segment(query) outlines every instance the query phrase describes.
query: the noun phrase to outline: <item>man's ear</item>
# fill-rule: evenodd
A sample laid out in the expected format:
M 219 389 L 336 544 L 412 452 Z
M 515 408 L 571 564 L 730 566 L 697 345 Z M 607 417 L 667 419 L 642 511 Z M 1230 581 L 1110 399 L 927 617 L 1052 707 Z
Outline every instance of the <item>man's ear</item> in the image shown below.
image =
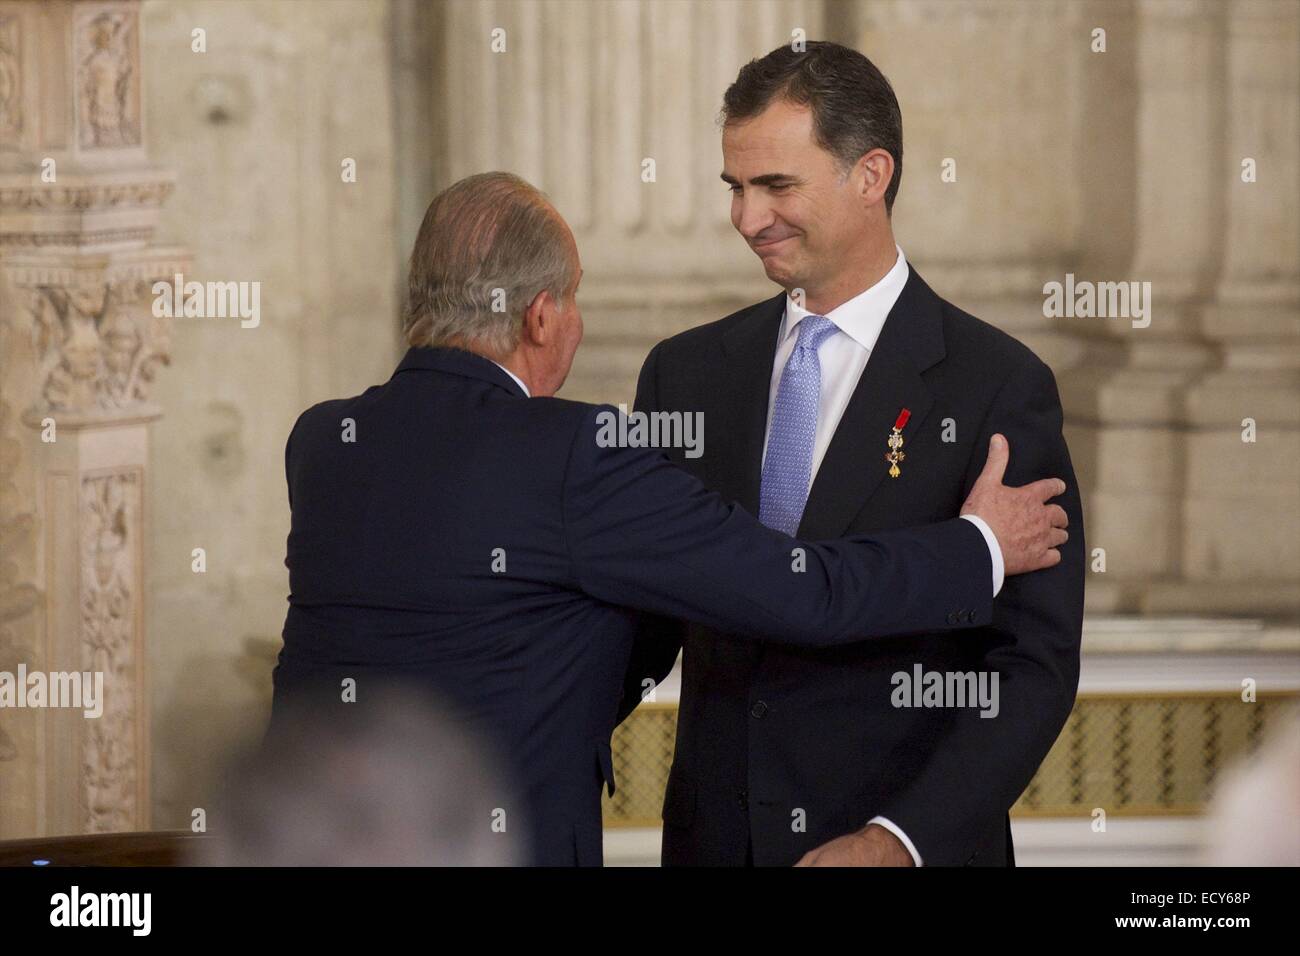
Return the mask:
M 856 166 L 861 178 L 860 198 L 866 202 L 882 201 L 892 179 L 895 165 L 893 158 L 886 149 L 876 148 L 860 157 Z
M 548 290 L 542 289 L 530 302 L 525 312 L 523 324 L 523 337 L 528 344 L 535 346 L 544 346 L 554 336 L 554 303 Z

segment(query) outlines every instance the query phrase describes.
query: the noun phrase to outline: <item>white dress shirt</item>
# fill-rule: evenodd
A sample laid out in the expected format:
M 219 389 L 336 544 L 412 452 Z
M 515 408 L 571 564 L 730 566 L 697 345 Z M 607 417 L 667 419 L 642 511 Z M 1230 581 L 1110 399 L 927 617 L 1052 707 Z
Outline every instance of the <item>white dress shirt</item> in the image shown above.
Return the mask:
M 897 258 L 892 268 L 878 282 L 824 315 L 838 328 L 822 344 L 818 352 L 821 374 L 821 384 L 810 481 L 810 487 L 841 418 L 865 368 L 887 318 L 907 282 L 909 270 L 903 251 L 896 245 Z M 798 322 L 811 313 L 787 296 L 771 377 L 768 412 L 768 433 L 783 370 L 798 343 Z M 965 515 L 983 534 L 992 560 L 994 597 L 1001 590 L 1005 572 L 1000 546 L 988 524 L 974 515 Z M 867 822 L 887 828 L 905 845 L 918 867 L 922 864 L 921 857 L 908 836 L 891 821 L 881 816 Z M 766 458 L 767 441 L 765 437 L 763 454 Z

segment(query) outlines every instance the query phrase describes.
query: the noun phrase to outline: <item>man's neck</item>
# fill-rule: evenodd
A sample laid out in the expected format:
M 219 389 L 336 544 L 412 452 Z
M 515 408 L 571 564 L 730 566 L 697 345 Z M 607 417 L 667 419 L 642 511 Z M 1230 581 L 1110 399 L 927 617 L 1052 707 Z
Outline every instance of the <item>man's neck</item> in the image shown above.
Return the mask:
M 456 341 L 447 343 L 449 346 L 473 353 L 494 363 L 508 371 L 522 384 L 529 397 L 538 396 L 537 378 L 519 349 L 507 354 L 494 354 L 476 343 Z
M 897 262 L 898 251 L 891 233 L 887 233 L 882 242 L 871 245 L 868 254 L 856 259 L 848 265 L 835 277 L 820 285 L 816 290 L 805 288 L 804 308 L 817 315 L 827 315 L 836 308 L 875 285 L 888 274 Z

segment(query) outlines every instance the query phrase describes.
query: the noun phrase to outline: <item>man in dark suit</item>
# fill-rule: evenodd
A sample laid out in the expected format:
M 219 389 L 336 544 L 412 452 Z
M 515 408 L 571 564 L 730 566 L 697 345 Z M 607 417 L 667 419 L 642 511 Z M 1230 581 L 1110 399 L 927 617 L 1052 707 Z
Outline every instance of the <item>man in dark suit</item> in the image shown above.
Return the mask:
M 575 296 L 581 271 L 572 234 L 538 191 L 507 173 L 465 179 L 434 198 L 412 254 L 406 328 L 410 349 L 390 380 L 355 397 L 320 403 L 300 415 L 285 449 L 292 518 L 287 557 L 292 592 L 275 679 L 272 735 L 290 712 L 363 707 L 373 686 L 394 676 L 436 692 L 498 751 L 521 796 L 495 795 L 479 818 L 509 840 L 528 833 L 527 860 L 557 865 L 601 863 L 601 785 L 614 789 L 610 745 L 638 609 L 803 647 L 830 646 L 908 632 L 962 629 L 989 623 L 999 561 L 1015 574 L 1056 563 L 1065 513 L 1046 501 L 1062 489 L 1055 477 L 1016 490 L 1001 486 L 1005 445 L 990 454 L 990 468 L 960 519 L 940 520 L 930 527 L 810 545 L 768 528 L 676 467 L 657 448 L 611 445 L 608 424 L 616 410 L 551 398 L 567 374 L 583 330 Z
M 902 165 L 901 116 L 889 83 L 863 55 L 831 43 L 809 43 L 802 53 L 783 47 L 745 67 L 724 98 L 723 179 L 732 188 L 732 222 L 785 293 L 663 342 L 650 353 L 639 376 L 638 410 L 702 411 L 712 430 L 706 454 L 693 459 L 669 452 L 684 468 L 767 523 L 809 541 L 921 525 L 955 514 L 979 475 L 990 434 L 1004 432 L 1016 453 L 1010 475 L 1060 474 L 1069 486 L 1063 502 L 1072 529 L 1082 529 L 1082 517 L 1052 372 L 1023 345 L 938 297 L 905 258 L 893 238 L 890 215 Z M 663 807 L 665 864 L 764 865 L 1013 864 L 1008 811 L 1031 778 L 1070 713 L 1077 684 L 1083 603 L 1084 545 L 1081 531 L 1071 534 L 1058 566 L 1009 580 L 995 601 L 993 620 L 971 635 L 938 632 L 829 648 L 766 645 L 704 626 L 648 619 L 636 644 L 620 716 L 635 707 L 644 686 L 665 676 L 684 642 L 676 750 Z M 990 706 L 936 694 L 924 700 L 917 682 L 933 687 L 932 674 L 947 688 L 992 687 Z M 801 387 L 808 353 L 819 357 L 816 396 L 793 416 L 788 393 Z M 800 446 L 801 483 L 791 492 L 788 448 Z

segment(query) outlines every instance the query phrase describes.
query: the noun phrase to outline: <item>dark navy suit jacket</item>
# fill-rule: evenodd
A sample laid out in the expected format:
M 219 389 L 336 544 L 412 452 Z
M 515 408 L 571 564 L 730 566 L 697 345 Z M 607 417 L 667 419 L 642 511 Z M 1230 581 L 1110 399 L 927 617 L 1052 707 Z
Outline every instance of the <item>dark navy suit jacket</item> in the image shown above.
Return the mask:
M 989 437 L 999 431 L 1009 439 L 1008 486 L 1056 476 L 1068 483 L 1061 503 L 1070 520 L 1059 566 L 1006 579 L 988 626 L 961 635 L 942 631 L 830 648 L 772 646 L 710 627 L 648 620 L 630 666 L 624 713 L 636 706 L 642 681 L 663 679 L 684 643 L 682 685 L 674 760 L 665 797 L 663 859 L 667 865 L 791 865 L 810 850 L 883 816 L 905 831 L 927 865 L 1007 865 L 1014 860 L 1007 812 L 1030 781 L 1069 716 L 1078 682 L 1086 550 L 1079 490 L 1062 431 L 1062 410 L 1052 371 L 1024 345 L 940 298 L 912 267 L 818 469 L 797 534 L 815 540 L 923 525 L 957 514 L 986 461 Z M 753 510 L 758 504 L 770 382 L 786 298 L 783 294 L 658 344 L 644 363 L 636 402 L 639 409 L 702 413 L 712 429 L 702 457 L 671 456 L 709 487 Z M 914 675 L 928 673 L 998 676 L 998 716 L 981 717 L 982 707 L 897 707 L 897 674 Z M 910 411 L 899 478 L 886 477 L 887 438 L 902 408 Z
M 446 697 L 503 756 L 521 796 L 506 809 L 506 822 L 527 821 L 533 862 L 558 865 L 601 863 L 601 785 L 614 789 L 610 747 L 639 609 L 798 647 L 838 645 L 881 635 L 985 625 L 991 620 L 991 564 L 984 538 L 970 522 L 949 519 L 926 528 L 812 544 L 774 532 L 676 466 L 658 449 L 600 447 L 601 416 L 617 410 L 553 398 L 530 398 L 495 364 L 467 351 L 412 348 L 389 381 L 352 398 L 324 402 L 302 413 L 285 449 L 292 518 L 287 553 L 291 592 L 275 680 L 275 712 L 298 691 L 326 685 L 320 706 L 338 705 L 340 679 L 354 677 L 361 699 L 368 678 L 404 674 Z M 804 548 L 806 570 L 796 572 L 795 548 Z

